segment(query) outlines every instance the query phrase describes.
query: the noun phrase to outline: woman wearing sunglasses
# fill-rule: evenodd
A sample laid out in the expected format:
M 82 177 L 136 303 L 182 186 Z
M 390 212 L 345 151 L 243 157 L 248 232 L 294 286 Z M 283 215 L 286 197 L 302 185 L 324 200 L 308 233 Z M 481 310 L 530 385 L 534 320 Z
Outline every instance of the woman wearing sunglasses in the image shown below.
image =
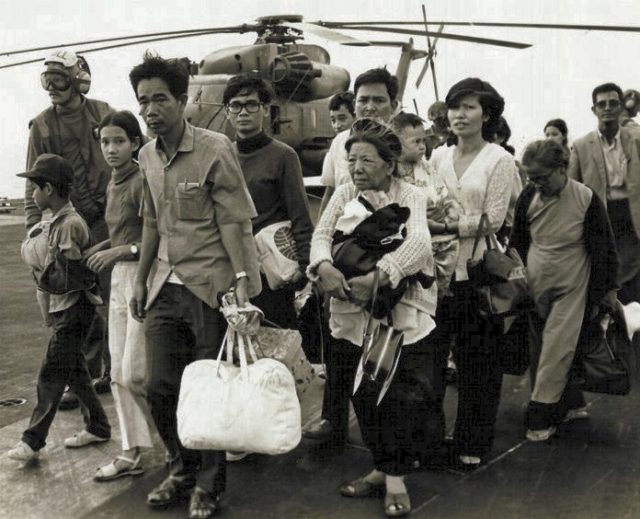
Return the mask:
M 526 416 L 527 439 L 531 441 L 545 441 L 555 433 L 558 424 L 587 416 L 585 399 L 580 391 L 568 385 L 570 371 L 583 323 L 597 317 L 601 306 L 614 307 L 616 297 L 616 275 L 618 263 L 614 239 L 604 204 L 591 189 L 567 177 L 569 158 L 563 146 L 548 139 L 533 142 L 526 149 L 522 158 L 522 167 L 528 178 L 528 184 L 518 200 L 514 225 L 510 244 L 517 249 L 527 266 L 529 287 L 535 306 L 535 311 L 531 318 L 530 337 L 532 393 Z

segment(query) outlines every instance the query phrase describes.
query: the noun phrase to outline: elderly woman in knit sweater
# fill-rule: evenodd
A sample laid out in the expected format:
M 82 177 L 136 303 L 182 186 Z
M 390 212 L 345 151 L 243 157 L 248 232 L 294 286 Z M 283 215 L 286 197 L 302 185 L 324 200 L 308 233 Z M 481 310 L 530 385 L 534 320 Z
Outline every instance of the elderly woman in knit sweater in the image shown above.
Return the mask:
M 405 279 L 417 275 L 433 276 L 434 268 L 426 211 L 427 199 L 417 188 L 396 178 L 396 164 L 401 151 L 400 141 L 392 131 L 371 119 L 361 119 L 355 123 L 346 146 L 352 182 L 337 188 L 313 234 L 308 272 L 331 297 L 330 309 L 331 349 L 336 359 L 333 376 L 339 378 L 342 391 L 351 395 L 371 302 L 375 271 L 348 279 L 333 264 L 332 246 L 337 231 L 348 232 L 360 212 L 353 206 L 362 202 L 371 212 L 393 203 L 409 209 L 405 238 L 397 249 L 382 256 L 377 263 L 380 286 L 396 287 Z M 380 404 L 376 406 L 377 394 L 365 383 L 361 384 L 352 399 L 364 441 L 373 455 L 374 469 L 369 473 L 340 487 L 341 494 L 348 497 L 364 497 L 385 489 L 385 512 L 389 517 L 407 514 L 411 507 L 403 477 L 418 459 L 423 460 L 440 447 L 444 433 L 442 402 L 443 373 L 446 362 L 446 350 L 431 342 L 428 336 L 435 326 L 433 319 L 436 307 L 437 289 L 434 283 L 427 289 L 417 282 L 410 282 L 403 296 L 391 312 L 394 328 L 404 331 L 404 343 L 393 382 Z

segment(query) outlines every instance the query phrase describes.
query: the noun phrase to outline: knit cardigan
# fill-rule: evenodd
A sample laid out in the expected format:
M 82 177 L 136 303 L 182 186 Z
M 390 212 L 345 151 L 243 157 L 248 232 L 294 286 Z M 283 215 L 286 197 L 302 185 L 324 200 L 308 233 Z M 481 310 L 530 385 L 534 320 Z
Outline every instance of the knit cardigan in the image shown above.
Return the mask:
M 410 209 L 411 213 L 406 224 L 406 238 L 398 249 L 383 256 L 377 264 L 378 268 L 389 276 L 391 286 L 395 288 L 403 278 L 422 271 L 429 276 L 434 277 L 434 261 L 431 250 L 431 238 L 427 223 L 426 213 L 427 199 L 419 189 L 407 183 L 392 178 L 390 188 L 387 194 L 390 200 Z M 317 266 L 324 261 L 332 262 L 332 243 L 337 221 L 343 213 L 346 203 L 356 198 L 359 192 L 352 182 L 338 187 L 330 200 L 317 225 L 311 241 L 310 262 L 307 272 L 310 279 L 317 279 Z M 435 282 L 428 290 L 414 282 L 406 291 L 402 301 L 431 315 L 435 315 L 437 299 L 437 287 Z

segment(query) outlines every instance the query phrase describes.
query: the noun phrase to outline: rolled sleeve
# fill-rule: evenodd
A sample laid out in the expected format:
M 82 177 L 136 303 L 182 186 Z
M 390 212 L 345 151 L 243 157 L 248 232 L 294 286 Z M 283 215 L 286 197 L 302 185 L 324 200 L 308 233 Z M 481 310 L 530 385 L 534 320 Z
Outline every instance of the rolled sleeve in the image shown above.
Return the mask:
M 58 240 L 57 247 L 66 258 L 70 260 L 78 260 L 82 259 L 82 252 L 83 248 L 81 244 L 86 243 L 88 237 L 85 230 L 80 225 L 75 224 L 73 225 L 63 225 L 58 228 L 57 235 Z
M 155 206 L 152 194 L 147 181 L 145 177 L 143 180 L 143 200 L 141 209 L 143 218 L 143 225 L 147 227 L 157 229 L 157 218 Z

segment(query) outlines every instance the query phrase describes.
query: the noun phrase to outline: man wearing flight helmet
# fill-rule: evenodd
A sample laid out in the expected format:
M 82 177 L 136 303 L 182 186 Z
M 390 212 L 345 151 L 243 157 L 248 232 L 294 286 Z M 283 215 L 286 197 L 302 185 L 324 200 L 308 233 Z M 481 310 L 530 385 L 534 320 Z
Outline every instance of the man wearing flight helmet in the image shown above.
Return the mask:
M 27 156 L 27 169 L 31 168 L 39 156 L 44 153 L 52 153 L 62 156 L 73 165 L 74 179 L 70 200 L 77 211 L 89 225 L 94 243 L 100 242 L 108 238 L 107 226 L 104 220 L 105 195 L 112 171 L 102 156 L 97 128 L 102 118 L 113 109 L 105 102 L 84 97 L 91 85 L 90 69 L 85 59 L 68 50 L 59 50 L 44 59 L 45 70 L 41 74 L 41 86 L 49 95 L 51 105 L 32 120 L 29 125 L 30 131 Z M 109 364 L 105 318 L 98 316 L 93 324 L 85 352 L 90 373 L 95 378 L 102 377 L 96 387 L 99 392 L 109 391 Z M 41 221 L 42 213 L 31 198 L 35 186 L 27 179 L 25 194 L 26 228 L 30 227 Z M 63 399 L 61 409 L 77 407 L 77 398 L 68 392 Z M 101 282 L 103 290 L 110 288 L 109 272 Z M 104 371 L 100 371 L 102 360 L 104 360 Z

